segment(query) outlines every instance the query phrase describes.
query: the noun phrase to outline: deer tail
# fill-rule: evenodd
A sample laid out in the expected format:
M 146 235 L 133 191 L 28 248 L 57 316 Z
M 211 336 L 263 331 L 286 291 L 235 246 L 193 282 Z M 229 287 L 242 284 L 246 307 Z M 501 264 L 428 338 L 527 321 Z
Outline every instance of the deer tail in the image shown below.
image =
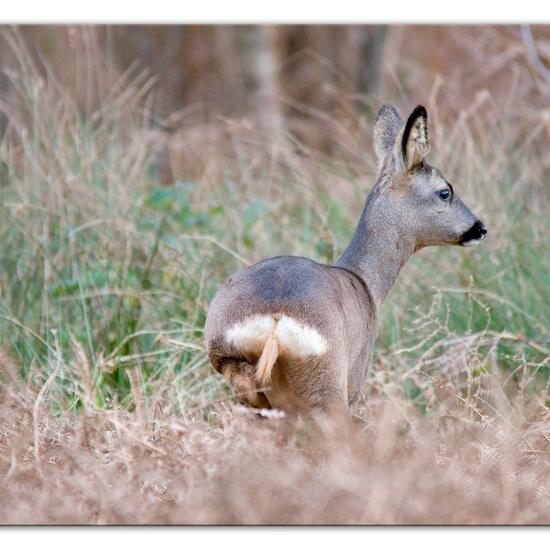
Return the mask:
M 269 383 L 271 376 L 273 367 L 277 360 L 279 352 L 279 343 L 274 334 L 272 334 L 265 343 L 260 357 L 257 363 L 255 377 L 257 382 L 263 386 Z

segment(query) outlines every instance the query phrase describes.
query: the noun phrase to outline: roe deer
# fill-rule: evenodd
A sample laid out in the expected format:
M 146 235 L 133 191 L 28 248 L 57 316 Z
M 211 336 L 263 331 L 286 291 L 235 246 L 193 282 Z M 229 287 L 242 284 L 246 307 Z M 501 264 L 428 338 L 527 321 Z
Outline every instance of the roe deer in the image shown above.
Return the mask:
M 404 125 L 394 106 L 385 105 L 379 110 L 374 129 L 374 142 L 379 168 L 378 179 L 367 199 L 352 240 L 334 264 L 324 265 L 303 257 L 281 256 L 261 261 L 230 278 L 220 289 L 210 305 L 205 327 L 205 338 L 211 363 L 225 378 L 241 401 L 253 407 L 275 407 L 288 410 L 324 411 L 333 406 L 352 407 L 363 387 L 372 346 L 376 336 L 379 309 L 403 265 L 414 252 L 428 245 L 476 245 L 487 236 L 485 225 L 461 201 L 441 172 L 423 161 L 429 147 L 426 109 L 421 106 L 416 107 Z

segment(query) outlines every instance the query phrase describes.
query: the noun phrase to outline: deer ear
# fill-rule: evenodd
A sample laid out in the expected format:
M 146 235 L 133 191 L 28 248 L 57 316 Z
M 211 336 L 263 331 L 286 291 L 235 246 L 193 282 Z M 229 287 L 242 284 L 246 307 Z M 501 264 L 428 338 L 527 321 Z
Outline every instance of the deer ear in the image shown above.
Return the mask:
M 414 110 L 407 120 L 402 136 L 401 150 L 405 167 L 409 170 L 420 163 L 429 150 L 429 139 L 427 121 L 427 114 L 426 110 L 423 106 L 419 105 Z
M 374 147 L 378 160 L 380 166 L 389 152 L 393 150 L 397 137 L 402 126 L 403 122 L 395 107 L 389 104 L 384 104 L 379 111 L 376 120 L 374 128 Z

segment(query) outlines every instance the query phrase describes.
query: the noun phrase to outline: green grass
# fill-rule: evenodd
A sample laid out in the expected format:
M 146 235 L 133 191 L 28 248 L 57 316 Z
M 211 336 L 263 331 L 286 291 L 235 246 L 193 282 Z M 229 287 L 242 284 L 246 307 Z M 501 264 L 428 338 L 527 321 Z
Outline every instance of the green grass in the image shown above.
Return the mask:
M 85 117 L 69 94 L 44 81 L 22 57 L 21 78 L 10 81 L 10 94 L 0 102 L 7 124 L 1 146 L 2 180 L 0 212 L 0 347 L 13 359 L 26 382 L 39 388 L 55 371 L 52 402 L 62 409 L 82 407 L 82 377 L 76 364 L 78 343 L 85 352 L 98 407 L 135 406 L 127 369 L 137 371 L 148 405 L 162 394 L 175 412 L 205 410 L 208 404 L 228 396 L 225 385 L 209 366 L 203 347 L 202 331 L 208 304 L 220 284 L 231 274 L 260 259 L 281 254 L 300 254 L 328 263 L 336 257 L 351 236 L 366 193 L 364 175 L 374 180 L 374 160 L 370 151 L 365 161 L 336 148 L 333 158 L 301 157 L 290 151 L 275 159 L 269 146 L 233 135 L 214 149 L 200 150 L 209 130 L 178 128 L 170 141 L 152 129 L 146 104 L 147 83 L 127 78 L 95 114 Z M 517 125 L 513 134 L 500 131 L 511 126 L 504 111 L 499 125 L 488 128 L 499 156 L 486 155 L 486 145 L 469 127 L 457 136 L 453 148 L 468 154 L 458 164 L 442 144 L 434 143 L 431 160 L 445 172 L 467 203 L 482 215 L 489 228 L 489 239 L 475 250 L 433 249 L 422 251 L 409 262 L 384 306 L 369 385 L 375 385 L 379 372 L 393 373 L 399 391 L 416 402 L 425 398 L 426 382 L 417 372 L 459 380 L 477 378 L 495 370 L 545 392 L 548 380 L 550 257 L 548 252 L 549 194 L 540 143 Z M 195 165 L 184 166 L 171 186 L 159 185 L 159 143 L 173 155 L 195 160 Z

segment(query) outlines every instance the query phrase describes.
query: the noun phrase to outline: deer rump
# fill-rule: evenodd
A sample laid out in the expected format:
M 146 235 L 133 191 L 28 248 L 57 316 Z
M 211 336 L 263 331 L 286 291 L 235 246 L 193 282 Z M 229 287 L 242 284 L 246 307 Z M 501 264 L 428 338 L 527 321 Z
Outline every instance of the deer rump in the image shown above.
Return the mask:
M 364 332 L 374 326 L 371 308 L 364 306 L 368 301 L 367 291 L 356 276 L 341 268 L 323 265 L 305 258 L 288 256 L 268 259 L 246 269 L 228 280 L 211 303 L 205 328 L 209 357 L 215 369 L 222 374 L 240 401 L 255 407 L 280 408 L 286 410 L 315 407 L 338 398 L 343 404 L 348 402 L 348 365 L 357 361 L 359 353 L 368 351 L 359 345 L 359 351 L 351 356 L 356 347 L 349 344 L 365 338 Z

